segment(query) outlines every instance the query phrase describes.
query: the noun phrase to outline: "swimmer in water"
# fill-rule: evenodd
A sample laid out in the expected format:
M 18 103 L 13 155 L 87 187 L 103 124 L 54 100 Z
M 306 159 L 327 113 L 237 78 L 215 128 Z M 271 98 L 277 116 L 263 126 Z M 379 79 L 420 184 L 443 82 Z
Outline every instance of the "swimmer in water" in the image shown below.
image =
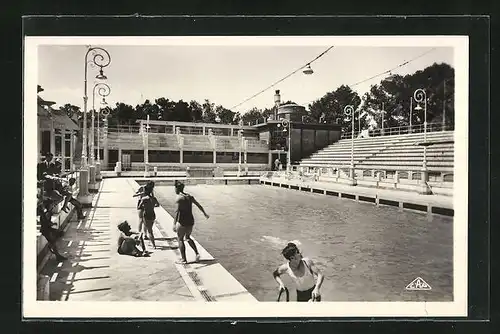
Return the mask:
M 288 243 L 288 245 L 283 249 L 282 254 L 288 262 L 280 266 L 273 272 L 273 276 L 279 285 L 280 292 L 286 288 L 280 277 L 282 274 L 287 273 L 292 278 L 296 285 L 297 295 L 297 302 L 321 301 L 320 288 L 324 279 L 323 275 L 315 265 L 311 259 L 303 257 L 295 243 Z
M 174 220 L 174 230 L 177 234 L 180 252 L 181 252 L 181 260 L 177 263 L 183 264 L 187 264 L 184 240 L 185 239 L 194 251 L 196 255 L 196 261 L 199 261 L 200 256 L 195 243 L 190 237 L 194 226 L 194 219 L 192 211 L 192 204 L 195 204 L 205 216 L 208 220 L 209 216 L 205 211 L 203 207 L 199 204 L 193 196 L 184 192 L 184 184 L 181 182 L 175 181 L 175 191 L 177 195 L 176 202 L 177 208 Z

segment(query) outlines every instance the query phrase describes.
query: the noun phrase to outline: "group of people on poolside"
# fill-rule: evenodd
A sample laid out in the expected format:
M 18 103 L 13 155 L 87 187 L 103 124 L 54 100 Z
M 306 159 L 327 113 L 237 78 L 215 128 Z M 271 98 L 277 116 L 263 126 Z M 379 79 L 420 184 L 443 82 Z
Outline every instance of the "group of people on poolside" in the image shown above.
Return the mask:
M 118 253 L 123 254 L 137 256 L 149 256 L 150 252 L 146 249 L 144 240 L 150 240 L 154 249 L 156 249 L 155 239 L 153 231 L 153 227 L 156 217 L 154 208 L 159 206 L 159 203 L 155 196 L 153 191 L 155 185 L 153 181 L 149 181 L 146 185 L 139 188 L 133 197 L 138 197 L 137 207 L 139 220 L 139 232 L 133 232 L 127 220 L 121 223 L 117 226 L 121 233 L 118 242 Z M 208 220 L 209 216 L 199 202 L 191 195 L 184 192 L 184 183 L 175 180 L 175 187 L 176 197 L 175 201 L 177 208 L 174 218 L 173 230 L 177 233 L 177 237 L 181 258 L 178 262 L 180 264 L 187 264 L 185 242 L 186 240 L 195 253 L 195 261 L 200 261 L 200 255 L 195 242 L 191 239 L 191 235 L 194 224 L 194 218 L 192 210 L 192 204 L 196 205 Z
M 153 232 L 153 227 L 156 217 L 154 209 L 160 205 L 154 194 L 154 182 L 150 181 L 139 189 L 133 196 L 138 198 L 137 207 L 139 219 L 139 232 L 133 232 L 127 220 L 119 224 L 118 228 L 121 232 L 118 241 L 118 253 L 140 257 L 150 255 L 146 248 L 144 240 L 149 239 L 154 249 L 156 249 L 155 238 Z M 321 301 L 320 289 L 324 279 L 323 275 L 312 260 L 302 255 L 296 244 L 290 242 L 282 251 L 283 257 L 288 261 L 281 265 L 273 272 L 273 276 L 279 286 L 280 293 L 286 289 L 280 275 L 289 274 L 296 286 L 297 302 L 317 302 Z M 186 241 L 195 253 L 195 262 L 200 261 L 200 255 L 196 245 L 191 236 L 195 222 L 192 209 L 194 203 L 208 220 L 209 216 L 199 202 L 190 194 L 185 192 L 183 183 L 175 180 L 176 206 L 176 211 L 174 216 L 173 229 L 177 234 L 181 259 L 176 262 L 182 264 L 187 264 L 185 242 Z
M 52 217 L 55 207 L 62 202 L 62 210 L 68 213 L 68 204 L 71 203 L 76 209 L 78 219 L 83 219 L 84 217 L 81 204 L 77 199 L 73 197 L 72 188 L 76 181 L 73 177 L 68 177 L 69 173 L 61 174 L 62 164 L 60 160 L 53 161 L 53 154 L 49 152 L 44 154 L 42 160 L 37 166 L 37 216 L 39 217 L 40 229 L 40 233 L 44 236 L 48 243 L 48 250 L 55 255 L 58 261 L 63 261 L 68 259 L 59 253 L 56 243 L 59 238 L 63 235 L 63 231 L 53 227 Z

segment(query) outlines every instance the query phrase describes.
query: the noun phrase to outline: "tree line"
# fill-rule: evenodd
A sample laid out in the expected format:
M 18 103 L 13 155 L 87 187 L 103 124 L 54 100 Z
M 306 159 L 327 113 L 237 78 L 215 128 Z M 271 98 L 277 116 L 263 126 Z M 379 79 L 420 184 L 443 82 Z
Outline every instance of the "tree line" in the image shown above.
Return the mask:
M 454 122 L 454 69 L 446 63 L 434 64 L 426 68 L 407 75 L 391 75 L 385 78 L 377 84 L 371 86 L 369 91 L 360 96 L 347 85 L 343 85 L 319 98 L 308 105 L 304 122 L 340 123 L 345 131 L 351 131 L 351 118 L 344 114 L 345 105 L 352 105 L 355 111 L 355 129 L 360 123 L 362 129 L 371 128 L 381 128 L 383 119 L 385 128 L 409 125 L 411 116 L 411 124 L 423 124 L 424 112 L 421 104 L 422 110 L 415 110 L 417 103 L 413 99 L 413 95 L 416 89 L 424 89 L 427 95 L 427 123 L 442 123 L 444 118 L 445 124 L 453 126 Z M 187 102 L 182 100 L 174 101 L 161 96 L 153 101 L 146 100 L 141 104 L 134 106 L 120 102 L 112 107 L 106 107 L 109 112 L 108 120 L 111 127 L 120 124 L 136 124 L 136 120 L 145 119 L 147 115 L 154 120 L 232 124 L 238 124 L 241 120 L 245 124 L 252 124 L 261 123 L 274 113 L 274 104 L 264 109 L 253 108 L 243 113 L 232 111 L 221 105 L 216 105 L 206 98 L 202 103 L 194 100 Z M 59 109 L 71 116 L 77 115 L 81 119 L 80 107 L 66 104 Z M 294 103 L 287 101 L 281 104 Z

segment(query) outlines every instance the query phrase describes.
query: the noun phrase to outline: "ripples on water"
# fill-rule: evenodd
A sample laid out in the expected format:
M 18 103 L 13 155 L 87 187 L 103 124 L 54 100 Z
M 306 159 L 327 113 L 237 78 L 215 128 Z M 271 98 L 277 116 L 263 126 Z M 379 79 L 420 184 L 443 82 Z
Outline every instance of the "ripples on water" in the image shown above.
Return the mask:
M 239 281 L 260 301 L 275 301 L 277 294 L 277 285 L 272 276 L 272 271 L 285 260 L 279 253 L 288 241 L 298 240 L 303 255 L 312 258 L 326 276 L 321 290 L 323 301 L 453 301 L 453 279 L 452 261 L 453 251 L 453 218 L 406 211 L 391 207 L 377 207 L 371 204 L 328 196 L 260 185 L 234 185 L 230 186 L 196 185 L 186 187 L 186 192 L 191 193 L 204 207 L 211 219 L 206 220 L 198 210 L 194 208 L 196 223 L 193 236 Z M 172 215 L 175 211 L 173 186 L 158 186 L 154 189 L 163 207 Z M 406 291 L 405 286 L 417 277 L 421 277 L 433 288 L 429 291 Z M 290 289 L 291 300 L 295 300 L 294 286 L 286 275 L 282 278 Z

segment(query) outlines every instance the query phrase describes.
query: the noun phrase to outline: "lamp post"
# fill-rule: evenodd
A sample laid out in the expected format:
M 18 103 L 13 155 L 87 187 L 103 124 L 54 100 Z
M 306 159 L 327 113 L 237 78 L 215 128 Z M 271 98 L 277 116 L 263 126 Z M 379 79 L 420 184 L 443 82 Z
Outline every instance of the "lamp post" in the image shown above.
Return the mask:
M 87 152 L 87 103 L 88 99 L 87 92 L 87 79 L 88 65 L 99 67 L 99 73 L 96 77 L 96 79 L 101 80 L 107 79 L 103 72 L 103 68 L 108 66 L 111 62 L 111 58 L 109 54 L 105 49 L 98 47 L 89 47 L 85 55 L 84 62 L 84 92 L 83 101 L 84 105 L 83 110 L 83 131 L 82 138 L 83 136 L 80 178 L 80 185 L 79 200 L 84 207 L 91 207 L 91 197 L 89 193 L 89 183 L 92 188 L 95 183 L 95 167 L 88 169 Z
M 110 113 L 110 112 L 109 108 L 105 107 L 101 112 L 104 118 L 103 133 L 103 139 L 104 145 L 103 150 L 104 156 L 103 158 L 106 165 L 108 162 L 108 143 L 107 139 L 108 133 L 108 117 Z
M 409 125 L 409 133 L 412 133 L 412 120 L 413 104 L 413 97 L 410 97 L 410 108 Z
M 291 169 L 291 123 L 288 119 L 282 118 L 281 121 L 281 125 L 283 128 L 283 132 L 288 134 L 288 138 L 287 139 L 288 143 L 287 156 L 287 171 L 288 173 Z
M 94 129 L 95 101 L 96 89 L 98 94 L 98 95 L 102 97 L 101 105 L 108 105 L 105 99 L 110 93 L 110 88 L 107 84 L 103 83 L 96 83 L 93 88 L 93 99 L 92 104 L 93 108 L 92 119 L 92 127 L 91 134 L 92 132 L 91 151 L 91 160 L 94 161 L 94 140 L 95 138 L 94 133 Z M 96 180 L 99 181 L 101 180 L 101 176 L 100 171 L 101 173 L 100 158 L 100 112 L 101 108 L 99 108 L 97 115 L 97 162 L 95 163 L 96 167 Z
M 243 129 L 242 131 L 241 126 L 240 124 L 240 128 L 238 131 L 239 149 L 238 167 L 238 172 L 237 176 L 239 177 L 241 174 L 242 153 L 242 143 L 243 139 L 242 134 L 243 136 Z
M 385 108 L 384 102 L 382 102 L 382 112 L 381 110 L 382 115 L 381 130 L 381 134 L 383 137 L 384 133 L 384 127 L 385 119 L 384 119 L 385 114 L 385 110 L 384 106 Z
M 149 175 L 149 147 L 149 143 L 148 134 L 150 127 L 149 123 L 150 117 L 151 116 L 147 115 L 146 124 L 142 123 L 141 126 L 141 132 L 143 137 L 144 153 L 144 177 L 148 177 Z
M 354 112 L 354 107 L 352 105 L 349 105 L 345 106 L 344 111 L 345 115 L 350 116 L 351 116 L 352 129 L 351 134 L 351 156 L 350 173 L 351 185 L 356 185 L 357 183 L 355 178 L 354 165 L 354 118 L 355 110 Z
M 417 89 L 414 93 L 414 99 L 417 104 L 414 110 L 419 111 L 423 108 L 419 105 L 422 103 L 424 104 L 424 140 L 423 147 L 424 145 L 423 157 L 423 163 L 421 173 L 421 182 L 423 186 L 422 193 L 425 194 L 431 193 L 427 185 L 428 178 L 427 161 L 427 139 L 426 135 L 427 129 L 427 98 L 425 90 L 421 89 Z

